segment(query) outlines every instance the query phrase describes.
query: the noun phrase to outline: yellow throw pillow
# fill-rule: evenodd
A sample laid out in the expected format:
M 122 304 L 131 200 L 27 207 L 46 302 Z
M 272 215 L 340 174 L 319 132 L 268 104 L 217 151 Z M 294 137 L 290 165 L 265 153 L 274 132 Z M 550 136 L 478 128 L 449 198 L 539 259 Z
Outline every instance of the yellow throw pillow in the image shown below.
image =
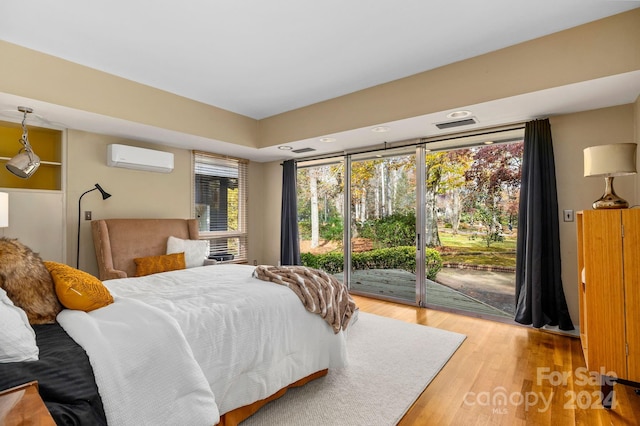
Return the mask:
M 92 275 L 64 264 L 49 261 L 45 261 L 45 266 L 49 271 L 53 280 L 56 293 L 61 304 L 68 309 L 81 310 L 87 312 L 106 306 L 113 303 L 113 298 L 108 290 L 99 279 Z
M 171 254 L 145 257 L 141 258 L 135 258 L 134 261 L 136 265 L 136 277 L 148 275 L 157 273 L 183 269 L 186 269 L 185 257 L 184 252 Z

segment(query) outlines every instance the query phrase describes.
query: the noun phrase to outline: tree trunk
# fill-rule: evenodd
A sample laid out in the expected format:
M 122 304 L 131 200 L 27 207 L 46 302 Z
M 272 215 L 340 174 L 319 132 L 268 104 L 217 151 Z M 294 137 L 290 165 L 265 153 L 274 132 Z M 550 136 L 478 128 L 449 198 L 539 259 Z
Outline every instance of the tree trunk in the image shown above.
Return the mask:
M 456 188 L 451 191 L 451 216 L 450 218 L 452 226 L 452 231 L 454 235 L 458 234 L 461 216 L 461 201 L 460 190 Z
M 426 224 L 425 237 L 425 245 L 428 247 L 438 247 L 442 245 L 439 236 L 437 224 L 436 197 L 436 191 L 432 188 L 427 187 L 426 190 L 425 220 Z
M 386 211 L 387 197 L 387 187 L 388 183 L 387 180 L 385 162 L 380 163 L 380 168 L 379 172 L 380 176 L 380 189 L 382 198 L 381 199 L 381 211 L 379 217 L 384 217 L 388 215 L 388 212 Z
M 311 247 L 314 248 L 319 246 L 319 222 L 318 201 L 318 197 L 317 176 L 315 170 L 311 169 L 309 174 L 310 186 L 311 210 L 311 232 L 312 236 L 311 241 Z
M 387 173 L 388 180 L 387 191 L 387 209 L 386 211 L 388 215 L 394 214 L 394 206 L 397 201 L 396 196 L 396 192 L 398 184 L 397 171 L 395 170 L 389 170 Z
M 374 199 L 374 203 L 375 219 L 379 219 L 382 215 L 381 199 L 384 199 L 382 189 L 379 185 L 375 185 Z

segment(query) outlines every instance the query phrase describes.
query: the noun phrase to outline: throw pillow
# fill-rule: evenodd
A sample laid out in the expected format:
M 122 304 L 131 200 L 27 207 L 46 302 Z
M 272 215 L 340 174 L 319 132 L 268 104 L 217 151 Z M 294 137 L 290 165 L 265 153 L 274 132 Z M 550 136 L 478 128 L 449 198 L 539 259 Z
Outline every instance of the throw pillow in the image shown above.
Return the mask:
M 166 253 L 169 254 L 184 252 L 185 256 L 185 262 L 187 268 L 195 267 L 204 265 L 204 261 L 208 256 L 209 243 L 205 240 L 189 240 L 181 239 L 176 237 L 170 236 L 167 241 L 167 249 Z
M 9 298 L 4 290 L 0 288 L 0 325 L 0 362 L 11 362 L 34 361 L 38 360 L 39 353 L 39 349 L 36 344 L 35 333 L 28 321 L 26 313 L 21 309 L 15 306 Z
M 30 324 L 38 324 L 55 323 L 57 314 L 61 311 L 62 307 L 57 298 L 52 279 L 42 260 L 39 255 L 17 240 L 1 237 L 0 242 L 0 288 L 4 289 L 14 304 L 25 312 Z
M 108 290 L 99 279 L 92 275 L 64 264 L 48 261 L 44 261 L 45 265 L 52 277 L 54 284 L 56 293 L 62 305 L 68 309 L 79 310 L 87 312 L 106 306 L 113 303 L 113 298 Z
M 186 268 L 184 252 L 172 254 L 139 258 L 135 258 L 134 261 L 136 265 L 136 277 L 144 276 L 156 273 L 165 272 L 176 270 L 184 269 Z

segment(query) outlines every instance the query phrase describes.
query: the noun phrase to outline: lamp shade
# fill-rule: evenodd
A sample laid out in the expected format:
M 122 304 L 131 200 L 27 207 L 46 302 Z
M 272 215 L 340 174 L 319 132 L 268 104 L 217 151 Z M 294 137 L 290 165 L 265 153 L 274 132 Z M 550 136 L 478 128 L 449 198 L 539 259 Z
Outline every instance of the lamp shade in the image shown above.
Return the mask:
M 7 162 L 6 167 L 10 172 L 21 178 L 25 179 L 30 177 L 37 170 L 40 165 L 40 158 L 36 154 L 29 150 L 26 150 L 21 152 Z
M 9 227 L 9 208 L 8 201 L 9 195 L 8 193 L 0 192 L 0 227 Z
M 607 177 L 631 175 L 636 173 L 636 153 L 637 145 L 634 143 L 620 143 L 616 144 L 602 145 L 589 147 L 584 149 L 584 176 L 603 176 Z

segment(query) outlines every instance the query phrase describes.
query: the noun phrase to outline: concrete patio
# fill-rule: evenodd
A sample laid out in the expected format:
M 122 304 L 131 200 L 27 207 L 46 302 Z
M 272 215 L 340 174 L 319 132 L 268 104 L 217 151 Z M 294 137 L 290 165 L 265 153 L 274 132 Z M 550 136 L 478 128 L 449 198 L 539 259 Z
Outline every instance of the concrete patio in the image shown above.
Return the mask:
M 513 288 L 513 274 L 444 268 L 436 278 L 443 283 L 427 280 L 427 304 L 452 309 L 483 315 L 506 318 L 513 318 L 513 307 L 514 303 Z M 415 274 L 402 270 L 358 270 L 352 272 L 351 283 L 351 289 L 355 291 L 396 298 L 413 302 L 415 298 Z M 342 280 L 342 274 L 336 274 L 337 278 Z

